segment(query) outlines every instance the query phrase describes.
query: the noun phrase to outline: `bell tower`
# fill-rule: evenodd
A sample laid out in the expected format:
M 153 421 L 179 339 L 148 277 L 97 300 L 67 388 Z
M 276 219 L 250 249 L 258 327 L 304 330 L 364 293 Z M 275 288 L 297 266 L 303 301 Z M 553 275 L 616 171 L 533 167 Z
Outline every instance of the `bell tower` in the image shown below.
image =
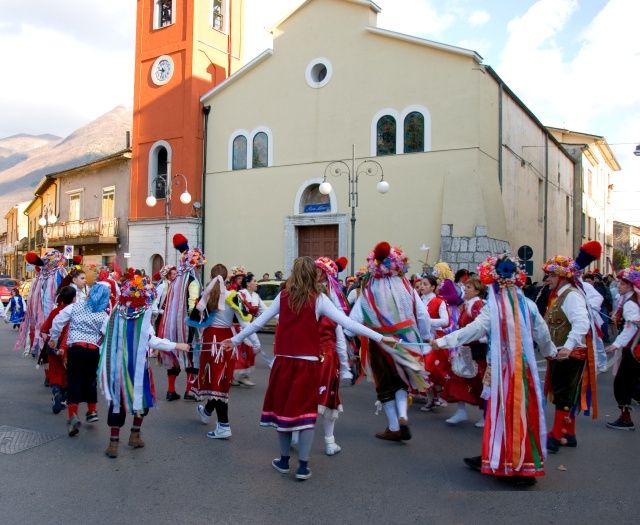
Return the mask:
M 243 0 L 137 0 L 136 37 L 132 151 L 129 222 L 129 266 L 146 269 L 148 273 L 157 271 L 160 264 L 175 264 L 178 255 L 171 243 L 172 236 L 179 232 L 188 238 L 192 247 L 200 244 L 201 221 L 199 205 L 202 201 L 204 113 L 199 97 L 224 80 L 241 66 L 243 43 Z

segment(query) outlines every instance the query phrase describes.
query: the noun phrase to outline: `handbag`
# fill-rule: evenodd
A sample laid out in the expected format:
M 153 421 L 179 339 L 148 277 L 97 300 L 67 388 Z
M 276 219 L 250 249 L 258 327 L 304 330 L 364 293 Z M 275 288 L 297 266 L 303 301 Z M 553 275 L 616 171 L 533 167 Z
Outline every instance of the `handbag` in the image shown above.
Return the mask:
M 472 378 L 476 376 L 478 372 L 478 367 L 476 362 L 472 359 L 471 350 L 468 346 L 462 346 L 453 352 L 450 360 L 452 372 L 456 375 L 463 378 Z

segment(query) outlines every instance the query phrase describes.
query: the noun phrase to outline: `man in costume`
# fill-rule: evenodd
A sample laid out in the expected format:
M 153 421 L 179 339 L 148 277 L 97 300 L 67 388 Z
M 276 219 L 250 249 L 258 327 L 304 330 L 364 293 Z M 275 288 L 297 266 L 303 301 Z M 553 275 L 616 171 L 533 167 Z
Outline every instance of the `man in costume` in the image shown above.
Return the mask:
M 481 456 L 465 458 L 465 464 L 485 474 L 509 478 L 526 485 L 535 484 L 535 477 L 544 475 L 544 469 L 546 429 L 543 407 L 543 399 L 533 342 L 537 343 L 541 354 L 548 359 L 567 357 L 567 351 L 558 356 L 547 328 L 534 303 L 524 297 L 521 289 L 527 277 L 518 267 L 517 261 L 506 255 L 499 257 L 489 257 L 478 268 L 481 280 L 488 288 L 487 304 L 475 320 L 463 328 L 431 342 L 434 348 L 451 348 L 477 340 L 484 336 L 489 338 L 488 368 L 485 374 L 485 385 L 482 397 L 487 400 L 486 413 Z
M 199 248 L 190 249 L 187 238 L 179 233 L 173 236 L 173 245 L 181 254 L 175 279 L 169 283 L 164 311 L 159 325 L 158 337 L 179 343 L 190 343 L 194 334 L 186 324 L 186 320 L 195 306 L 200 295 L 201 285 L 195 270 L 206 263 L 205 256 Z M 168 381 L 167 401 L 173 401 L 181 398 L 175 391 L 175 381 L 180 372 L 182 364 L 187 374 L 187 378 L 184 399 L 195 400 L 195 396 L 191 393 L 198 371 L 199 356 L 194 357 L 192 352 L 182 353 L 175 352 L 161 354 L 164 365 L 167 369 Z
M 421 360 L 423 341 L 430 339 L 430 322 L 426 307 L 405 276 L 408 269 L 408 258 L 400 248 L 391 246 L 386 242 L 380 242 L 367 257 L 369 274 L 362 286 L 362 292 L 349 315 L 353 320 L 381 333 L 399 338 L 398 344 L 392 347 L 363 338 L 360 351 L 362 366 L 369 365 L 376 387 L 377 398 L 387 416 L 388 424 L 385 430 L 376 434 L 376 438 L 392 441 L 405 441 L 411 439 L 407 413 L 409 388 L 424 392 L 428 386 L 425 380 L 426 373 Z
M 597 417 L 596 370 L 596 360 L 594 343 L 597 337 L 594 323 L 589 314 L 585 293 L 581 288 L 580 275 L 580 265 L 570 257 L 558 255 L 547 261 L 543 266 L 544 272 L 549 275 L 549 284 L 551 292 L 545 317 L 553 342 L 559 351 L 563 350 L 569 353 L 570 359 L 551 362 L 548 367 L 544 393 L 555 406 L 554 424 L 547 438 L 547 451 L 554 453 L 558 452 L 561 446 L 576 447 L 576 414 L 580 411 L 591 412 L 593 418 Z

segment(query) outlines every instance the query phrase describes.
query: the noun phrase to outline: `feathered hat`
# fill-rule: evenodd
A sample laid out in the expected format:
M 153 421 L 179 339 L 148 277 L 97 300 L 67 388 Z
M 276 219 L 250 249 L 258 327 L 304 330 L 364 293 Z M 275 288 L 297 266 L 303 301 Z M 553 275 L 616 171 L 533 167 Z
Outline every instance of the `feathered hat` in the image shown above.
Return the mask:
M 490 256 L 477 267 L 480 280 L 484 285 L 491 285 L 497 283 L 501 287 L 507 287 L 514 286 L 523 287 L 526 282 L 526 273 L 520 268 L 516 259 L 506 254 L 504 254 L 498 257 L 494 256 Z
M 315 266 L 329 276 L 336 277 L 339 271 L 339 268 L 336 262 L 331 259 L 332 258 L 322 256 L 316 259 L 315 262 Z
M 602 245 L 597 241 L 588 241 L 581 246 L 578 254 L 575 259 L 575 263 L 577 267 L 581 270 L 585 269 L 588 265 L 597 260 L 601 257 L 602 251 Z
M 183 253 L 189 250 L 188 240 L 182 233 L 178 233 L 173 236 L 173 244 L 175 249 Z
M 25 256 L 25 261 L 30 264 L 35 266 L 40 267 L 44 266 L 44 261 L 34 252 L 27 252 Z
M 548 260 L 543 264 L 542 269 L 546 274 L 551 274 L 566 278 L 573 281 L 579 276 L 581 269 L 576 264 L 575 260 L 569 256 L 558 255 Z
M 388 242 L 384 241 L 377 244 L 367 257 L 367 264 L 370 274 L 374 278 L 378 278 L 398 276 L 404 276 L 409 267 L 408 258 L 401 248 L 397 247 L 392 247 Z

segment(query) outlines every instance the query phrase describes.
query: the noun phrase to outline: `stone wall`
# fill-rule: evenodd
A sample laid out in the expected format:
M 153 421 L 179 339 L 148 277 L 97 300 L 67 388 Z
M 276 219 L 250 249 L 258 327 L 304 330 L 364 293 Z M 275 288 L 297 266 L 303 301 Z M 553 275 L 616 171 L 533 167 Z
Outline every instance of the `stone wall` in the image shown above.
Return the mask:
M 475 236 L 471 237 L 458 237 L 453 235 L 453 224 L 443 224 L 441 227 L 440 260 L 448 263 L 454 272 L 462 268 L 475 271 L 478 264 L 491 255 L 498 255 L 506 252 L 511 253 L 510 244 L 506 241 L 489 237 L 488 238 L 486 226 L 475 226 Z

